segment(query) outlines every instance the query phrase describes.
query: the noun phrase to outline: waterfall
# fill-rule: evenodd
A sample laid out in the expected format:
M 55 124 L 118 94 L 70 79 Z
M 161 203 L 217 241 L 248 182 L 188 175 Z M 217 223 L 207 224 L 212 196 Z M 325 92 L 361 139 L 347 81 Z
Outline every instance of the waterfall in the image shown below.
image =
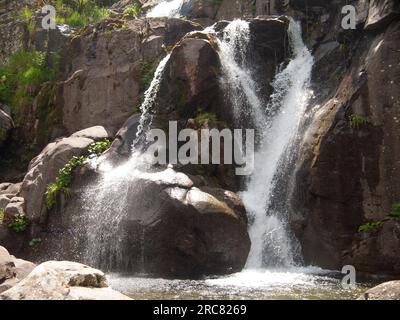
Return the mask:
M 147 17 L 165 17 L 178 18 L 186 15 L 190 10 L 192 6 L 193 0 L 164 0 L 159 3 L 147 13 Z
M 153 109 L 167 62 L 171 55 L 167 55 L 159 64 L 154 74 L 151 84 L 145 93 L 145 97 L 140 109 L 142 113 L 136 139 L 132 148 L 131 158 L 125 163 L 115 168 L 106 162 L 100 162 L 98 169 L 100 176 L 100 181 L 96 181 L 96 185 L 84 189 L 82 193 L 82 209 L 83 213 L 75 222 L 75 226 L 79 233 L 85 240 L 85 250 L 79 258 L 90 265 L 96 266 L 106 270 L 143 270 L 143 253 L 141 248 L 136 251 L 141 252 L 142 257 L 137 257 L 136 262 L 128 259 L 131 255 L 124 251 L 131 246 L 127 243 L 135 236 L 140 237 L 140 243 L 144 242 L 142 230 L 138 230 L 137 235 L 128 234 L 124 229 L 124 220 L 128 213 L 128 204 L 136 197 L 140 197 L 140 190 L 134 182 L 147 172 L 150 172 L 151 162 L 140 150 L 139 145 L 145 142 L 146 132 L 150 129 Z
M 144 95 L 144 100 L 140 107 L 141 112 L 141 116 L 140 121 L 136 135 L 137 137 L 135 142 L 134 140 L 134 145 L 141 141 L 144 137 L 144 133 L 149 130 L 152 122 L 152 107 L 153 107 L 158 93 L 165 67 L 170 58 L 170 53 L 165 58 L 161 60 L 156 70 L 151 83 L 149 87 L 146 91 Z
M 221 83 L 230 101 L 236 121 L 240 123 L 243 118 L 250 118 L 258 136 L 258 145 L 255 157 L 255 174 L 248 179 L 245 190 L 240 193 L 249 215 L 250 224 L 249 231 L 252 243 L 251 250 L 246 268 L 259 268 L 267 266 L 291 266 L 295 264 L 295 246 L 286 222 L 286 212 L 272 205 L 277 196 L 276 190 L 280 176 L 288 170 L 288 165 L 295 150 L 295 142 L 300 126 L 301 120 L 305 112 L 309 94 L 309 82 L 314 58 L 303 43 L 300 24 L 291 20 L 288 31 L 293 56 L 289 63 L 276 75 L 272 84 L 274 90 L 268 105 L 264 105 L 257 92 L 257 84 L 254 79 L 248 59 L 248 51 L 250 40 L 250 30 L 248 21 L 234 20 L 224 29 L 219 43 L 222 72 Z M 153 111 L 163 74 L 170 57 L 168 54 L 160 63 L 156 70 L 149 89 L 145 93 L 145 98 L 141 108 L 142 114 L 136 140 L 133 145 L 131 158 L 128 162 L 116 168 L 108 167 L 106 163 L 100 163 L 101 179 L 94 188 L 87 188 L 83 193 L 84 222 L 79 222 L 86 233 L 87 242 L 83 260 L 92 265 L 98 266 L 106 270 L 131 269 L 142 269 L 137 265 L 144 262 L 138 256 L 135 262 L 127 259 L 130 255 L 123 251 L 130 247 L 126 243 L 133 236 L 125 234 L 123 221 L 127 214 L 127 204 L 141 194 L 136 185 L 131 182 L 150 170 L 150 165 L 136 144 L 142 143 L 151 124 Z M 216 32 L 211 28 L 207 28 L 205 32 Z M 280 201 L 285 202 L 288 198 L 284 195 Z M 138 230 L 137 237 L 143 234 Z
M 275 196 L 274 190 L 277 186 L 277 177 L 286 170 L 291 157 L 295 151 L 295 141 L 302 118 L 306 111 L 307 102 L 310 94 L 309 86 L 313 62 L 313 57 L 303 42 L 300 23 L 291 20 L 288 31 L 293 57 L 285 68 L 277 74 L 273 82 L 274 91 L 267 109 L 273 111 L 266 120 L 267 125 L 263 132 L 261 142 L 255 155 L 255 173 L 249 180 L 245 191 L 241 195 L 252 222 L 249 231 L 252 243 L 251 250 L 247 264 L 247 268 L 259 268 L 265 266 L 281 267 L 295 265 L 295 247 L 286 222 L 286 213 L 275 209 L 271 206 Z M 286 202 L 288 198 L 284 195 L 280 201 Z
M 252 77 L 251 71 L 247 67 L 247 52 L 250 41 L 250 29 L 249 22 L 237 19 L 231 22 L 223 31 L 223 35 L 222 40 L 218 40 L 220 51 L 220 56 L 223 74 L 221 82 L 225 92 L 231 102 L 236 123 L 240 123 L 243 118 L 250 118 L 255 122 L 255 126 L 261 129 L 263 127 L 264 117 L 262 110 L 262 104 L 257 94 L 256 90 L 257 86 Z M 248 103 L 252 108 L 245 108 Z

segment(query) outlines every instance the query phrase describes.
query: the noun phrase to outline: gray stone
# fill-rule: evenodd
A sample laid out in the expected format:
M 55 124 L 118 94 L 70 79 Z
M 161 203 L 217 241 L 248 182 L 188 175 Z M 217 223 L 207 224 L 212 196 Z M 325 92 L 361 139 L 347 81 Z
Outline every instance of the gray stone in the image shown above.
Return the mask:
M 10 289 L 0 294 L 0 299 L 9 300 L 129 300 L 129 298 L 111 289 L 107 285 L 107 281 L 103 272 L 78 263 L 65 261 L 49 261 L 39 265 L 24 279 Z
M 0 246 L 0 293 L 7 290 L 16 284 L 23 279 L 35 268 L 35 264 L 21 259 L 18 259 L 11 255 L 9 253 L 4 247 Z
M 24 198 L 18 197 L 13 197 L 10 201 L 5 208 L 5 211 L 8 217 L 9 216 L 21 215 L 25 214 L 25 202 Z
M 365 293 L 358 298 L 358 300 L 400 300 L 400 281 L 396 280 L 398 281 L 391 281 L 383 283 L 366 291 Z
M 63 138 L 47 145 L 41 153 L 35 158 L 31 162 L 29 166 L 28 171 L 22 183 L 21 192 L 21 196 L 26 200 L 26 214 L 31 219 L 39 219 L 42 213 L 44 196 L 45 191 L 48 184 L 54 183 L 58 175 L 60 169 L 74 156 L 79 156 L 87 153 L 88 146 L 95 141 L 101 139 L 110 137 L 108 131 L 102 127 L 97 127 L 85 129 L 67 138 Z
M 400 17 L 400 2 L 397 0 L 370 0 L 369 7 L 368 18 L 365 24 L 365 30 L 374 30 L 385 27 L 397 17 Z

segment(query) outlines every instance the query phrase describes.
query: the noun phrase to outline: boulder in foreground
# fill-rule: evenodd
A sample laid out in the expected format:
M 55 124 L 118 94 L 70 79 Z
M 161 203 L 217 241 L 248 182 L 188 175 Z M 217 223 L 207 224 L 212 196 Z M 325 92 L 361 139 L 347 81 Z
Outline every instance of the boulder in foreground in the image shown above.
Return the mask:
M 104 273 L 100 271 L 79 263 L 64 261 L 49 261 L 39 265 L 23 280 L 13 287 L 0 295 L 0 299 L 7 300 L 129 300 L 130 298 L 109 288 Z
M 395 280 L 397 281 L 391 281 L 383 283 L 366 291 L 363 295 L 358 298 L 358 300 L 400 300 L 400 280 Z

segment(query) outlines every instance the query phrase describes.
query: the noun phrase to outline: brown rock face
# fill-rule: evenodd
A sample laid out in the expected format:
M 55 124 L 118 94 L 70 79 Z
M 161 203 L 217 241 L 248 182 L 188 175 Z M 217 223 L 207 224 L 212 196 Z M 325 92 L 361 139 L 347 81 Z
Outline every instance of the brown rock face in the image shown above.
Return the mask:
M 400 186 L 398 161 L 400 157 L 400 128 L 398 123 L 400 106 L 398 61 L 400 56 L 400 22 L 395 21 L 383 32 L 375 36 L 367 34 L 352 53 L 353 57 L 348 63 L 348 70 L 342 79 L 335 95 L 319 109 L 309 131 L 297 173 L 297 185 L 294 198 L 292 224 L 295 231 L 302 244 L 305 261 L 329 268 L 340 268 L 345 264 L 353 264 L 359 272 L 374 272 L 398 274 L 400 263 L 400 225 L 388 222 L 383 228 L 371 233 L 357 233 L 358 226 L 367 221 L 381 219 L 390 209 L 391 205 L 400 201 Z M 317 63 L 316 69 L 322 67 Z
M 141 72 L 143 62 L 147 61 L 155 66 L 165 53 L 163 47 L 173 46 L 187 32 L 201 28 L 197 25 L 183 20 L 159 18 L 155 19 L 139 19 L 126 22 L 127 26 L 118 20 L 112 23 L 97 26 L 96 30 L 89 28 L 81 35 L 74 38 L 71 43 L 71 52 L 67 53 L 70 58 L 68 63 L 67 78 L 62 87 L 63 107 L 63 124 L 68 134 L 84 128 L 96 125 L 101 125 L 118 129 L 133 112 L 138 105 L 140 96 L 143 90 L 141 82 L 143 76 Z
M 368 18 L 365 25 L 365 30 L 375 30 L 386 27 L 389 23 L 396 19 L 400 17 L 400 3 L 395 0 L 370 0 L 369 7 Z

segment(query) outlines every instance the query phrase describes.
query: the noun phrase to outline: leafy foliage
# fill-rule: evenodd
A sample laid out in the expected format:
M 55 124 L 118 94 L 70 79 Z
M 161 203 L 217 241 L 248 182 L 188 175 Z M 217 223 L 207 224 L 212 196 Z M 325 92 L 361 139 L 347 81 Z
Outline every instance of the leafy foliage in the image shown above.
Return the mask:
M 50 2 L 55 6 L 57 14 L 56 22 L 62 24 L 66 24 L 74 28 L 82 28 L 92 23 L 95 23 L 107 18 L 108 18 L 109 14 L 108 10 L 101 6 L 109 5 L 116 1 L 104 1 L 82 0 L 54 0 Z
M 256 4 L 252 4 L 250 7 L 250 9 L 253 15 L 255 15 L 257 10 Z
M 65 194 L 69 194 L 70 190 L 69 187 L 72 181 L 72 174 L 74 169 L 84 164 L 87 159 L 87 156 L 74 156 L 64 167 L 59 170 L 59 174 L 57 178 L 55 183 L 49 184 L 46 189 L 46 204 L 48 209 L 51 209 L 55 205 L 57 196 L 59 192 L 63 192 Z
M 155 70 L 154 64 L 150 61 L 145 59 L 145 60 L 142 61 L 141 66 L 141 80 L 140 82 L 141 90 L 145 90 L 150 86 Z
M 87 160 L 89 156 L 75 156 L 62 168 L 61 168 L 55 182 L 48 185 L 45 192 L 46 198 L 46 205 L 48 209 L 52 209 L 56 203 L 57 195 L 61 192 L 67 195 L 70 193 L 70 187 L 73 177 L 73 173 L 75 169 L 83 165 Z M 102 153 L 107 149 L 108 149 L 111 143 L 109 139 L 105 139 L 93 143 L 89 145 L 88 150 L 89 154 L 98 156 Z
M 218 120 L 217 115 L 215 113 L 205 112 L 203 113 L 202 113 L 195 118 L 195 121 L 201 124 L 205 122 L 207 120 L 209 120 L 213 122 L 217 122 Z
M 42 239 L 38 237 L 34 237 L 34 239 L 33 237 L 29 243 L 29 245 L 31 248 L 35 248 L 41 244 L 42 240 Z
M 136 1 L 132 1 L 134 2 L 126 8 L 123 13 L 125 17 L 135 18 L 139 16 L 141 11 L 141 4 Z
M 10 57 L 7 65 L 0 65 L 0 102 L 9 105 L 12 109 L 13 113 L 16 114 L 23 111 L 23 107 L 31 104 L 34 98 L 37 94 L 42 84 L 45 82 L 54 80 L 57 74 L 57 69 L 59 65 L 59 56 L 55 54 L 52 54 L 50 59 L 55 67 L 51 69 L 47 66 L 46 53 L 34 50 L 27 51 L 23 50 L 19 50 Z
M 108 139 L 103 139 L 103 140 L 93 143 L 89 146 L 88 151 L 90 154 L 99 155 L 109 148 L 111 144 L 110 140 Z
M 0 225 L 4 223 L 3 222 L 5 214 L 5 210 L 1 208 L 0 209 Z
M 22 232 L 26 230 L 28 224 L 28 220 L 26 216 L 23 214 L 18 214 L 14 216 L 13 221 L 7 226 L 10 228 L 14 231 L 20 233 L 18 232 Z
M 389 221 L 394 221 L 400 224 L 400 203 L 395 203 L 392 207 L 390 211 L 384 218 L 384 219 L 376 221 L 366 223 L 361 225 L 358 230 L 360 232 L 366 232 L 374 230 L 380 227 L 385 223 Z
M 349 118 L 350 123 L 350 127 L 353 128 L 358 129 L 362 126 L 366 124 L 367 124 L 367 119 L 362 116 L 358 115 L 351 115 Z

